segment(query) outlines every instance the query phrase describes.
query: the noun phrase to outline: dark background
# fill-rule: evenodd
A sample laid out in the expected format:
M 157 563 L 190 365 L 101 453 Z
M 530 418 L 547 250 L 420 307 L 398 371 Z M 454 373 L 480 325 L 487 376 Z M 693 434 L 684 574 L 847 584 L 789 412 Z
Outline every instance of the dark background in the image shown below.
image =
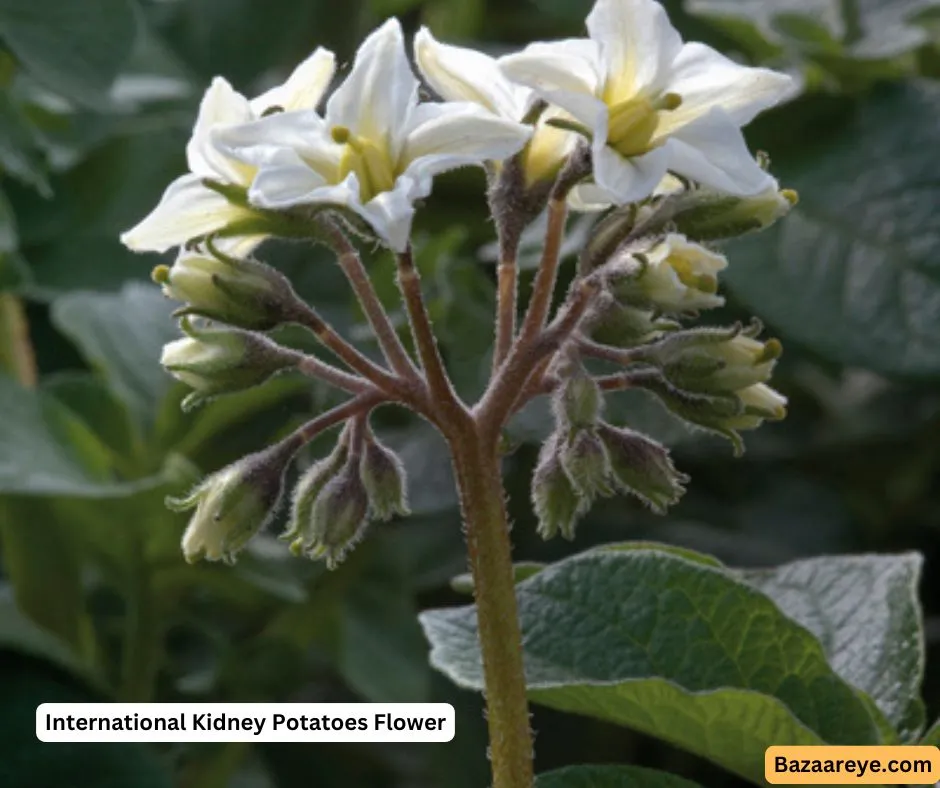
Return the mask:
M 177 406 L 184 393 L 157 365 L 161 344 L 177 335 L 166 302 L 147 278 L 158 256 L 133 256 L 116 238 L 152 208 L 166 184 L 184 170 L 184 148 L 201 94 L 213 74 L 223 74 L 249 96 L 278 81 L 317 44 L 329 47 L 347 64 L 362 37 L 388 15 L 399 15 L 409 33 L 427 23 L 441 40 L 475 45 L 497 54 L 540 38 L 579 35 L 590 3 L 579 0 L 56 0 L 0 1 L 0 432 L 0 786 L 47 788 L 76 785 L 222 787 L 364 786 L 482 788 L 488 780 L 481 699 L 456 690 L 426 666 L 427 645 L 415 619 L 418 609 L 468 601 L 448 586 L 466 565 L 445 448 L 425 426 L 387 408 L 379 416 L 384 438 L 402 451 L 411 473 L 412 518 L 376 528 L 337 573 L 291 558 L 273 536 L 256 541 L 234 568 L 184 565 L 177 544 L 186 518 L 164 510 L 163 497 L 273 439 L 336 400 L 336 394 L 290 376 L 183 415 Z M 552 560 L 609 540 L 652 539 L 708 552 L 733 566 L 766 566 L 828 553 L 921 551 L 926 558 L 923 582 L 928 654 L 925 693 L 929 720 L 940 712 L 938 569 L 940 560 L 940 164 L 940 4 L 934 0 L 688 1 L 667 3 L 685 37 L 703 40 L 743 60 L 789 70 L 804 82 L 800 98 L 760 118 L 747 133 L 754 148 L 768 151 L 782 185 L 799 190 L 802 203 L 786 221 L 759 237 L 732 244 L 721 322 L 757 314 L 786 347 L 774 384 L 791 399 L 789 418 L 747 435 L 747 455 L 735 460 L 727 443 L 688 430 L 649 400 L 621 394 L 608 403 L 611 420 L 647 430 L 672 446 L 678 466 L 693 477 L 687 496 L 663 519 L 626 500 L 606 501 L 582 523 L 575 543 L 543 543 L 535 536 L 527 489 L 538 441 L 550 429 L 544 406 L 528 410 L 512 427 L 522 446 L 506 464 L 517 560 Z M 162 749 L 37 744 L 31 730 L 37 702 L 100 697 L 130 700 L 444 700 L 458 707 L 457 739 L 448 745 L 176 745 Z M 419 264 L 448 363 L 464 396 L 476 397 L 489 369 L 494 269 L 482 248 L 492 240 L 478 171 L 441 177 L 417 223 Z M 715 787 L 738 784 L 714 766 L 623 729 L 535 708 L 538 771 L 579 762 L 625 762 L 662 767 Z M 370 354 L 375 351 L 336 267 L 318 250 L 268 244 L 261 254 L 291 274 L 299 291 Z M 369 261 L 388 308 L 400 317 L 388 259 Z M 308 457 L 329 450 L 321 440 Z

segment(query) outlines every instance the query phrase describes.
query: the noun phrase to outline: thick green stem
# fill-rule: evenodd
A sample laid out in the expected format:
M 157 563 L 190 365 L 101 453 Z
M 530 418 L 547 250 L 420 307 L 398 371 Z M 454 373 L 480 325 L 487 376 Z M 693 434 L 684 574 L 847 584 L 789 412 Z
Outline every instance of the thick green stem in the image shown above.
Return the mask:
M 491 788 L 530 788 L 533 784 L 533 748 L 525 686 L 521 637 L 514 584 L 509 526 L 497 447 L 493 442 L 481 440 L 476 425 L 468 425 L 451 443 L 460 494 L 478 614 L 479 639 L 482 655 L 493 780 Z

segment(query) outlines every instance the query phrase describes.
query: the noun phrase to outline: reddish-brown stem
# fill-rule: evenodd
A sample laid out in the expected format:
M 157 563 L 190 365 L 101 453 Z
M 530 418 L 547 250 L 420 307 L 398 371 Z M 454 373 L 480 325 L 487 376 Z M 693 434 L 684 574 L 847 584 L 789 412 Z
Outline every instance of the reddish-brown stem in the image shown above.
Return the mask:
M 297 370 L 311 377 L 316 378 L 345 391 L 356 394 L 374 390 L 373 384 L 361 377 L 347 373 L 312 356 L 299 354 L 296 366 Z
M 448 376 L 441 356 L 422 294 L 419 275 L 415 265 L 411 249 L 409 246 L 405 251 L 397 255 L 398 283 L 404 299 L 414 340 L 426 377 L 433 405 L 440 411 L 448 414 L 452 417 L 466 414 L 466 408 L 458 399 Z
M 482 439 L 478 425 L 469 420 L 464 428 L 456 430 L 449 440 L 460 493 L 467 540 L 469 561 L 473 579 L 484 678 L 493 780 L 491 788 L 530 788 L 533 784 L 533 751 L 528 710 L 521 635 L 515 594 L 509 526 L 496 443 Z
M 294 433 L 304 444 L 311 441 L 324 431 L 350 418 L 367 414 L 375 407 L 389 399 L 382 393 L 374 390 L 359 395 L 345 402 L 318 416 L 305 424 Z
M 518 294 L 518 283 L 517 244 L 508 243 L 500 243 L 500 257 L 497 271 L 498 277 L 496 332 L 492 369 L 494 374 L 509 355 L 516 332 L 516 318 Z
M 358 299 L 371 326 L 381 349 L 388 363 L 397 374 L 415 384 L 423 384 L 417 370 L 402 344 L 394 327 L 376 292 L 357 251 L 342 231 L 332 221 L 320 222 L 337 256 L 338 262 Z
M 314 333 L 319 341 L 352 369 L 384 391 L 396 391 L 399 386 L 399 380 L 373 362 L 339 335 L 336 331 L 311 308 L 305 305 L 296 320 Z
M 540 265 L 533 286 L 533 290 L 529 305 L 521 330 L 517 346 L 525 346 L 532 343 L 542 329 L 548 316 L 556 283 L 567 212 L 566 195 L 552 195 L 548 205 L 548 225 Z

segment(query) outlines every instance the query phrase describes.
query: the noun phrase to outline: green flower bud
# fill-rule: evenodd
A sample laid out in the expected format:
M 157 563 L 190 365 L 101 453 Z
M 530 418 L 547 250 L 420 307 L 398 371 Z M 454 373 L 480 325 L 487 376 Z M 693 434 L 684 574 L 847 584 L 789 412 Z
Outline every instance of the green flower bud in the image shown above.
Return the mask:
M 538 462 L 532 478 L 532 495 L 533 507 L 538 519 L 537 531 L 545 541 L 559 534 L 570 541 L 574 538 L 576 524 L 587 508 L 585 501 L 578 493 L 564 470 L 557 450 L 558 442 L 557 435 L 553 434 L 542 446 Z
M 586 320 L 586 329 L 592 339 L 602 344 L 620 348 L 631 348 L 651 342 L 664 332 L 676 331 L 681 328 L 679 323 L 663 318 L 655 318 L 652 312 L 618 304 L 610 293 L 602 292 L 595 306 Z
M 246 389 L 259 385 L 278 372 L 293 367 L 297 361 L 298 355 L 281 347 L 262 336 L 237 329 L 225 328 L 196 327 L 185 317 L 180 326 L 187 336 L 165 345 L 160 363 L 176 378 L 195 390 L 182 401 L 183 410 L 189 410 L 216 396 Z
M 257 261 L 233 258 L 216 251 L 212 256 L 189 253 L 182 253 L 172 267 L 157 266 L 152 275 L 168 297 L 186 303 L 176 314 L 194 314 L 247 329 L 268 330 L 295 319 L 298 315 L 299 301 L 286 277 L 271 267 Z
M 167 506 L 177 512 L 196 508 L 182 539 L 182 551 L 187 562 L 193 563 L 201 559 L 233 563 L 237 552 L 270 521 L 281 499 L 285 472 L 300 443 L 298 439 L 291 437 L 269 448 L 246 457 L 207 477 L 186 498 L 167 498 Z
M 605 445 L 593 430 L 581 429 L 571 434 L 561 447 L 561 463 L 576 491 L 590 503 L 597 495 L 609 495 L 614 492 L 610 484 L 611 466 Z
M 380 520 L 391 520 L 395 515 L 404 516 L 410 514 L 407 501 L 406 486 L 406 474 L 403 464 L 397 455 L 372 437 L 366 441 L 360 461 L 360 472 L 362 481 L 368 494 L 371 516 Z
M 685 491 L 683 485 L 689 481 L 689 477 L 676 471 L 667 449 L 649 437 L 628 429 L 618 429 L 606 424 L 598 426 L 598 434 L 606 447 L 610 460 L 612 474 L 616 485 L 621 491 L 634 495 L 646 504 L 656 513 L 663 514 L 668 507 L 676 503 Z
M 641 309 L 653 309 L 667 313 L 685 313 L 722 306 L 725 300 L 718 294 L 718 273 L 727 266 L 726 258 L 698 244 L 689 242 L 683 235 L 671 234 L 644 253 L 621 252 L 605 266 L 606 282 L 609 290 L 621 304 Z
M 369 496 L 360 476 L 358 459 L 350 456 L 341 469 L 326 482 L 310 509 L 308 523 L 302 527 L 304 536 L 303 552 L 311 558 L 324 558 L 329 569 L 334 569 L 340 564 L 347 554 L 364 536 L 369 508 Z
M 563 363 L 559 372 L 562 382 L 553 392 L 553 408 L 559 423 L 572 428 L 588 428 L 593 426 L 599 418 L 604 403 L 602 394 L 598 386 L 579 361 L 571 360 Z
M 706 189 L 691 190 L 673 198 L 675 203 L 667 206 L 672 224 L 682 234 L 699 241 L 715 241 L 729 239 L 767 228 L 786 215 L 798 202 L 798 195 L 793 190 L 779 190 L 776 184 L 760 194 L 748 197 L 736 197 Z
M 758 384 L 733 393 L 717 393 L 701 394 L 678 389 L 658 373 L 641 372 L 636 374 L 631 382 L 635 386 L 654 392 L 668 409 L 688 422 L 724 436 L 732 442 L 736 456 L 742 455 L 744 447 L 738 431 L 758 428 L 765 420 L 780 420 L 786 416 L 786 399 L 776 391 L 763 384 Z
M 728 330 L 702 329 L 689 331 L 687 336 L 676 335 L 650 347 L 645 358 L 661 366 L 667 378 L 679 388 L 700 393 L 721 393 L 734 392 L 769 380 L 777 360 L 783 352 L 779 340 L 758 341 L 754 337 L 760 330 L 760 324 L 756 323 L 750 328 L 742 331 L 739 327 Z
M 317 530 L 317 523 L 313 517 L 313 511 L 316 500 L 326 485 L 343 467 L 346 462 L 348 453 L 347 445 L 348 431 L 344 431 L 331 455 L 315 463 L 303 473 L 293 491 L 290 519 L 286 531 L 278 538 L 290 543 L 291 552 L 299 556 L 319 541 L 320 534 Z

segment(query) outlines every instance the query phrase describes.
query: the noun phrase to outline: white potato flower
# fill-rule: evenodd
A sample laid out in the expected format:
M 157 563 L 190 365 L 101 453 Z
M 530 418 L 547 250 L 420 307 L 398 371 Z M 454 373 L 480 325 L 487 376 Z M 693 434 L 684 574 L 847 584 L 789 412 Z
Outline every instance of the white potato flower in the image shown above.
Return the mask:
M 683 43 L 660 4 L 654 0 L 598 0 L 586 21 L 590 38 L 532 44 L 520 53 L 500 58 L 500 66 L 508 77 L 533 89 L 574 116 L 591 138 L 595 188 L 585 202 L 600 203 L 603 197 L 618 205 L 648 198 L 669 172 L 734 195 L 747 196 L 766 190 L 772 181 L 750 154 L 740 129 L 762 111 L 786 98 L 794 88 L 789 76 L 764 69 L 741 66 L 700 43 Z
M 191 239 L 217 231 L 255 216 L 249 206 L 232 202 L 217 191 L 203 184 L 206 179 L 247 190 L 254 178 L 255 168 L 220 151 L 211 143 L 213 130 L 254 120 L 273 109 L 296 110 L 316 107 L 331 81 L 335 70 L 334 54 L 319 47 L 312 55 L 295 69 L 286 82 L 251 100 L 240 94 L 222 77 L 215 78 L 203 97 L 193 132 L 186 149 L 189 172 L 173 181 L 165 191 L 157 207 L 136 226 L 122 234 L 121 241 L 131 250 L 164 252 L 173 247 L 183 245 Z M 250 235 L 228 243 L 228 250 L 246 253 L 262 240 L 264 236 Z
M 469 101 L 484 107 L 499 117 L 521 123 L 538 98 L 532 90 L 509 80 L 501 70 L 496 59 L 473 49 L 438 42 L 427 28 L 422 27 L 415 37 L 414 46 L 415 60 L 420 72 L 432 89 L 445 101 Z M 569 114 L 553 107 L 542 113 L 535 124 L 532 136 L 522 155 L 522 168 L 529 183 L 553 178 L 578 141 L 578 135 L 550 125 L 548 120 Z
M 212 137 L 221 151 L 259 169 L 249 192 L 250 203 L 264 209 L 282 210 L 303 206 L 341 206 L 365 220 L 383 242 L 396 251 L 403 251 L 409 240 L 415 201 L 430 194 L 434 175 L 450 169 L 506 158 L 522 148 L 531 134 L 531 128 L 496 115 L 474 102 L 420 103 L 418 99 L 419 84 L 409 64 L 399 23 L 393 18 L 372 33 L 361 45 L 349 75 L 330 97 L 323 118 L 313 111 L 277 113 L 244 125 L 219 129 Z

